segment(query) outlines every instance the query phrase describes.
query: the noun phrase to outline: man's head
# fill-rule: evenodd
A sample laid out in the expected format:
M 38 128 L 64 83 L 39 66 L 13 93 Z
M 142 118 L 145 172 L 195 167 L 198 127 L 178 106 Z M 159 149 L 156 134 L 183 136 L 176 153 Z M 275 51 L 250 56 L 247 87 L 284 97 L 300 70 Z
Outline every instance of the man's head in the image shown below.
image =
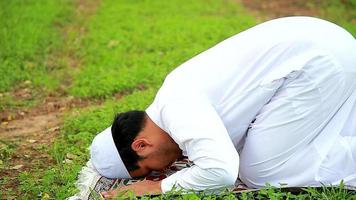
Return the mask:
M 139 167 L 137 164 L 138 161 L 144 159 L 144 158 L 138 155 L 131 147 L 131 145 L 134 140 L 143 129 L 145 125 L 146 117 L 144 111 L 130 111 L 125 113 L 121 113 L 116 115 L 111 128 L 112 134 L 113 139 L 116 147 L 128 171 L 139 169 Z
M 178 146 L 168 134 L 154 123 L 147 115 L 144 111 L 131 111 L 123 113 L 119 113 L 115 118 L 111 127 L 112 138 L 117 150 L 115 153 L 119 152 L 119 157 L 124 164 L 131 177 L 137 177 L 144 176 L 155 170 L 162 170 L 169 166 L 173 162 L 181 156 L 181 151 Z M 104 154 L 97 154 L 104 158 Z

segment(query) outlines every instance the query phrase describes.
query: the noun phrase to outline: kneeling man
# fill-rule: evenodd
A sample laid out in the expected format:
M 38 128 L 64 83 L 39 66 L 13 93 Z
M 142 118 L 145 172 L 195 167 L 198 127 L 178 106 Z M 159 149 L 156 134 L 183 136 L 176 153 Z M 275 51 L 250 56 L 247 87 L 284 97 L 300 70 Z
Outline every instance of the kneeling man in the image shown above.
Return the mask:
M 174 188 L 192 190 L 214 189 L 233 185 L 238 177 L 248 186 L 257 188 L 269 183 L 273 185 L 287 184 L 289 186 L 310 186 L 324 184 L 337 184 L 342 180 L 347 184 L 356 186 L 356 42 L 352 35 L 340 27 L 327 21 L 309 17 L 289 17 L 269 21 L 256 26 L 225 40 L 184 63 L 168 75 L 153 102 L 145 111 L 131 111 L 117 115 L 112 125 L 100 134 L 96 136 L 91 146 L 91 161 L 98 171 L 104 176 L 112 178 L 127 178 L 144 176 L 154 170 L 162 170 L 182 156 L 187 156 L 195 165 L 180 171 L 159 182 L 144 181 L 103 194 L 107 197 L 115 196 L 119 190 L 132 190 L 138 195 L 150 193 L 164 193 Z

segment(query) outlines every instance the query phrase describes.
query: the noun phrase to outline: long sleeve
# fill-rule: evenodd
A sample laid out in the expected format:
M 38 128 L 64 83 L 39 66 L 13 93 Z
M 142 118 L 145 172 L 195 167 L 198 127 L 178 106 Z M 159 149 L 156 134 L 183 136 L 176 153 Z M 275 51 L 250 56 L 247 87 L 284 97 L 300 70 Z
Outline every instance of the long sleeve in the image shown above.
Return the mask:
M 187 155 L 189 159 L 195 163 L 195 166 L 180 171 L 162 181 L 161 187 L 163 192 L 170 191 L 173 187 L 191 190 L 189 189 L 198 190 L 213 189 L 221 187 L 233 185 L 238 176 L 239 162 L 239 156 L 234 146 L 222 121 L 216 112 L 213 106 L 201 99 L 199 100 L 195 99 L 188 103 L 184 102 L 177 102 L 166 104 L 160 113 L 162 124 L 165 129 L 180 147 Z

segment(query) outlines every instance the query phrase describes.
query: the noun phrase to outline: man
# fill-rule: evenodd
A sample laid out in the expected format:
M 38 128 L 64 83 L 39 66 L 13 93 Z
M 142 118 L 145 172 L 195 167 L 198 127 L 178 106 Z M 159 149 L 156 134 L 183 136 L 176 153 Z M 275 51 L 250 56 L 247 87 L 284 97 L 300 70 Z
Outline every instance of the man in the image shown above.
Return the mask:
M 268 183 L 275 185 L 301 186 L 327 184 L 337 184 L 343 179 L 346 184 L 356 185 L 356 43 L 354 38 L 342 28 L 329 22 L 309 17 L 287 17 L 266 22 L 249 29 L 222 42 L 182 64 L 167 76 L 154 101 L 145 111 L 132 111 L 117 115 L 112 126 L 96 136 L 91 147 L 91 162 L 102 175 L 112 178 L 127 178 L 144 176 L 153 170 L 163 170 L 181 156 L 187 156 L 196 165 L 182 170 L 159 182 L 145 181 L 105 193 L 104 197 L 112 197 L 122 190 L 132 190 L 137 195 L 148 193 L 164 193 L 174 188 L 199 190 L 214 189 L 233 185 L 238 176 L 248 187 L 261 187 Z

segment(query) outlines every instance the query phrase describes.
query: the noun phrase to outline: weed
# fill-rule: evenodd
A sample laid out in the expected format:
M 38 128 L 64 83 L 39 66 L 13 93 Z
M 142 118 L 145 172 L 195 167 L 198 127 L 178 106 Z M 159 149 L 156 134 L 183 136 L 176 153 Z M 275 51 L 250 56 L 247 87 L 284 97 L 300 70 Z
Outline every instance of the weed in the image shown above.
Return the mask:
M 6 142 L 2 140 L 0 140 L 0 161 L 4 162 L 5 161 L 9 159 L 10 159 L 16 148 L 16 145 L 8 142 Z M 0 166 L 2 165 L 0 162 Z

